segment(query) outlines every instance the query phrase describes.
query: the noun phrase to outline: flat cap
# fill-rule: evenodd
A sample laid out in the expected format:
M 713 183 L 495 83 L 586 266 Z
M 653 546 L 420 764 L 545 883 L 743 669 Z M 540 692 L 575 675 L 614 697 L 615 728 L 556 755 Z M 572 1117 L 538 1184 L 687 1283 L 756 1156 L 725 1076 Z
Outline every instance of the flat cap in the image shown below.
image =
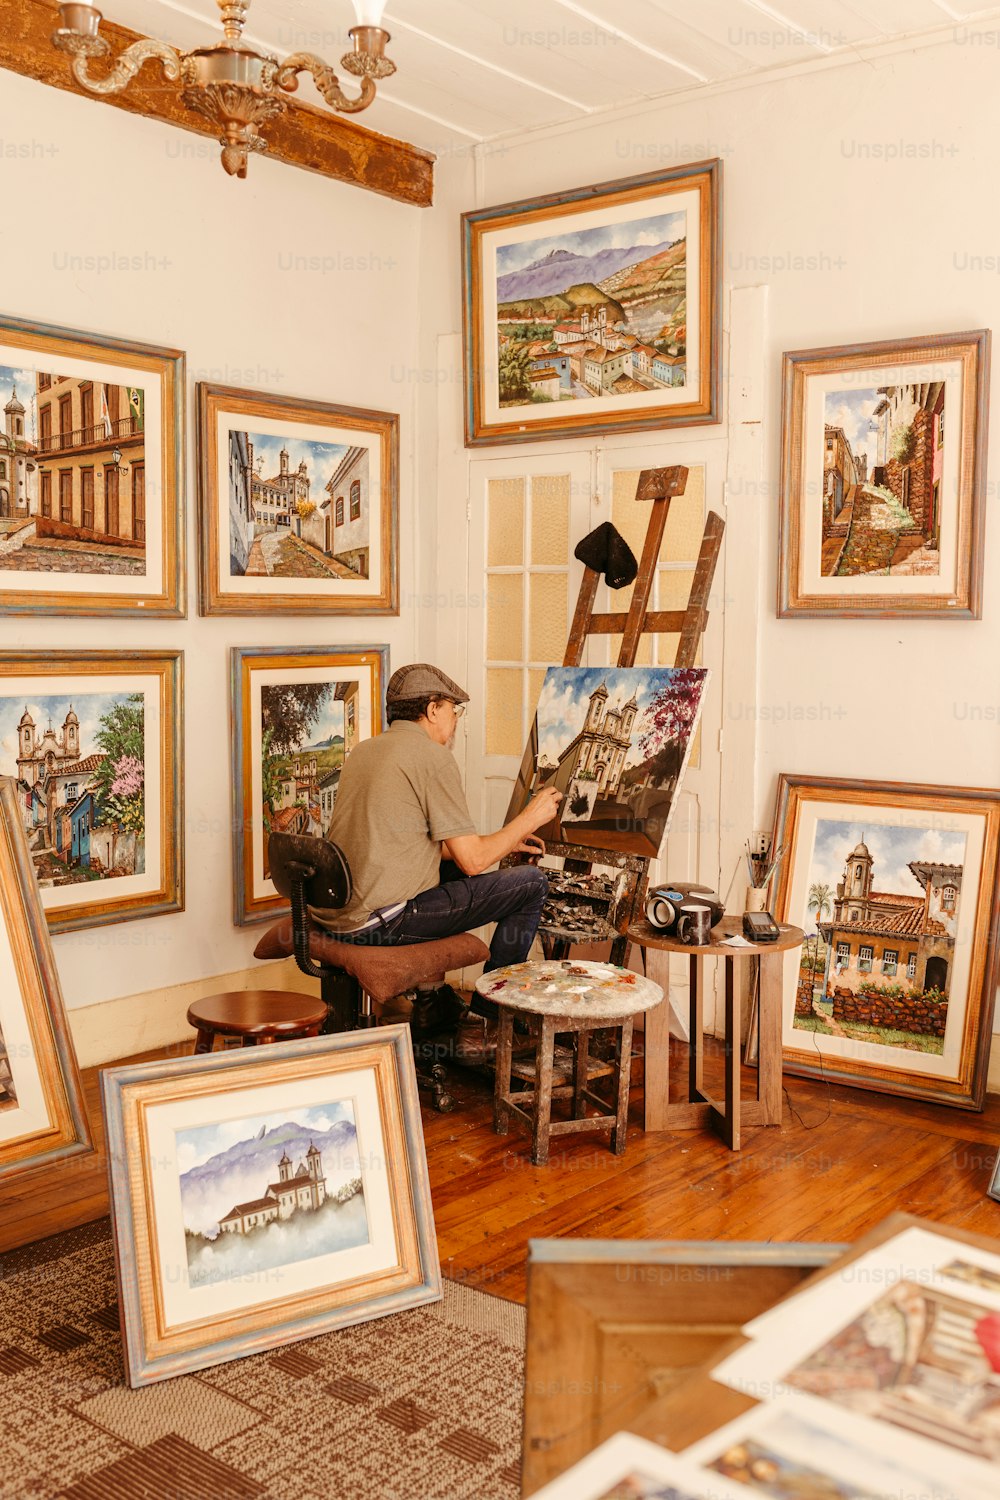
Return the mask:
M 398 668 L 391 676 L 386 693 L 387 706 L 400 701 L 428 697 L 438 697 L 450 699 L 457 703 L 469 702 L 469 695 L 441 670 L 427 663 L 415 663 Z

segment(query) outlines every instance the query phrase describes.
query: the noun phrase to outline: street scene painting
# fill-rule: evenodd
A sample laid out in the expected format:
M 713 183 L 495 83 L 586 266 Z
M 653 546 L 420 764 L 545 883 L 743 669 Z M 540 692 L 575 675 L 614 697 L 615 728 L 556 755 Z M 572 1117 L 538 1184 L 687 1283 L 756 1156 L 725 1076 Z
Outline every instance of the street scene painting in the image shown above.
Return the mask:
M 0 699 L 0 774 L 14 778 L 19 811 L 39 886 L 44 890 L 82 883 L 111 881 L 145 872 L 146 799 L 145 695 L 141 692 L 117 691 L 37 694 L 24 699 L 6 692 Z
M 780 506 L 779 617 L 835 615 L 839 618 L 895 615 L 916 618 L 939 612 L 951 619 L 979 618 L 981 611 L 990 333 L 974 332 L 784 353 Z
M 803 944 L 793 1023 L 795 1029 L 890 1047 L 941 1055 L 944 1049 L 961 903 L 967 834 L 919 826 L 818 819 L 807 883 L 807 910 L 801 914 L 807 935 Z
M 557 819 L 537 831 L 543 839 L 656 857 L 663 843 L 699 717 L 708 671 L 700 668 L 549 668 L 544 679 L 528 744 L 507 816 L 516 815 L 540 789 L 552 786 L 563 795 Z
M 558 433 L 597 433 L 712 419 L 718 404 L 719 162 L 709 162 L 463 214 L 465 325 L 466 442 L 522 441 Z
M 399 417 L 394 414 L 203 383 L 198 388 L 201 614 L 259 614 L 263 598 L 269 613 L 398 613 Z
M 354 1108 L 350 1100 L 256 1117 L 221 1120 L 175 1133 L 189 1286 L 198 1287 L 270 1270 L 369 1244 L 369 1230 Z
M 942 379 L 856 389 L 851 387 L 825 393 L 822 492 L 822 539 L 821 572 L 824 576 L 880 575 L 885 576 L 935 576 L 940 573 L 941 509 L 944 497 L 946 419 L 946 386 Z
M 496 257 L 496 291 L 498 398 L 501 408 L 534 403 L 588 401 L 600 396 L 622 397 L 684 386 L 687 354 L 687 213 L 679 212 L 630 219 L 623 223 L 565 232 L 499 246 Z
M 276 683 L 261 685 L 261 786 L 265 876 L 269 876 L 267 845 L 271 832 L 293 833 L 328 838 L 343 763 L 358 737 L 360 683 L 356 678 L 324 682 Z
M 229 430 L 229 540 L 231 577 L 268 577 L 314 580 L 368 578 L 370 566 L 370 456 L 366 446 L 309 441 L 291 434 L 279 436 L 233 429 Z
M 0 439 L 0 568 L 1 572 L 76 573 L 128 576 L 144 575 L 146 565 L 145 388 L 61 374 L 27 365 L 14 368 L 0 363 L 0 401 L 3 405 Z

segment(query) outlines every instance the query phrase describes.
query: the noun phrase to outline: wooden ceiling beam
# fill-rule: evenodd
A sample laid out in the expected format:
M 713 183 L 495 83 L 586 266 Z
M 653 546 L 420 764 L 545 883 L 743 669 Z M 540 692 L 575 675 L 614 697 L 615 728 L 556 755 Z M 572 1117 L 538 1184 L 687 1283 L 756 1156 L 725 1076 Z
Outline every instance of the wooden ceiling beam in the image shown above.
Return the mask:
M 432 203 L 434 155 L 419 148 L 372 131 L 344 116 L 289 99 L 285 112 L 266 126 L 267 157 L 410 204 L 427 207 Z M 52 0 L 0 0 L 0 67 L 83 97 L 214 139 L 212 124 L 183 105 L 177 85 L 165 83 L 158 64 L 146 64 L 140 73 L 120 94 L 97 96 L 80 87 L 72 77 L 70 56 L 53 48 L 50 38 L 58 23 L 58 10 Z M 137 33 L 105 19 L 100 30 L 112 46 L 112 57 L 139 38 Z

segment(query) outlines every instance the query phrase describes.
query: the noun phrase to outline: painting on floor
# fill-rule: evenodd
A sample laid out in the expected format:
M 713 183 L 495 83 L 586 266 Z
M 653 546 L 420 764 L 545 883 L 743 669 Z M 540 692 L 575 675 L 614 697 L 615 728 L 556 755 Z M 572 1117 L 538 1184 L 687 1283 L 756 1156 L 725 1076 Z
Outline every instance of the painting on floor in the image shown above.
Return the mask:
M 818 614 L 834 609 L 839 615 L 947 613 L 950 618 L 978 618 L 981 590 L 988 332 L 965 334 L 785 354 L 779 605 L 781 615 Z
M 278 1045 L 108 1067 L 101 1078 L 112 1190 L 112 1210 L 128 1379 L 134 1387 L 440 1299 L 441 1285 L 410 1033 L 404 1025 L 287 1041 Z
M 784 776 L 780 778 L 776 843 L 785 849 L 771 901 L 776 918 L 804 928 L 805 939 L 798 956 L 787 958 L 784 1015 L 784 1067 L 872 1087 L 965 1105 L 981 1096 L 998 959 L 993 907 L 997 890 L 997 842 L 1000 796 L 963 788 L 910 787 L 898 784 Z
M 544 840 L 656 857 L 663 843 L 700 713 L 708 672 L 700 668 L 551 668 L 546 672 L 528 743 L 508 811 L 508 819 L 517 814 L 540 789 L 553 786 L 562 796 L 558 818 L 537 831 Z

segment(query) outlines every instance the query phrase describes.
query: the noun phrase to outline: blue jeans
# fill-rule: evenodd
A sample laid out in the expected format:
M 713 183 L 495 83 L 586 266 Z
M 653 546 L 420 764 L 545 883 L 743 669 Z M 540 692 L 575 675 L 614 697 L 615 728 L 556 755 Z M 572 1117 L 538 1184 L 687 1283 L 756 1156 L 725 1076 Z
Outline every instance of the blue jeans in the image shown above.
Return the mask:
M 545 872 L 530 864 L 472 877 L 443 878 L 441 883 L 408 901 L 402 911 L 380 926 L 354 934 L 332 933 L 336 941 L 376 945 L 400 945 L 425 942 L 456 935 L 491 922 L 497 923 L 485 972 L 526 959 L 538 927 L 548 888 Z M 458 867 L 443 865 L 443 873 Z

